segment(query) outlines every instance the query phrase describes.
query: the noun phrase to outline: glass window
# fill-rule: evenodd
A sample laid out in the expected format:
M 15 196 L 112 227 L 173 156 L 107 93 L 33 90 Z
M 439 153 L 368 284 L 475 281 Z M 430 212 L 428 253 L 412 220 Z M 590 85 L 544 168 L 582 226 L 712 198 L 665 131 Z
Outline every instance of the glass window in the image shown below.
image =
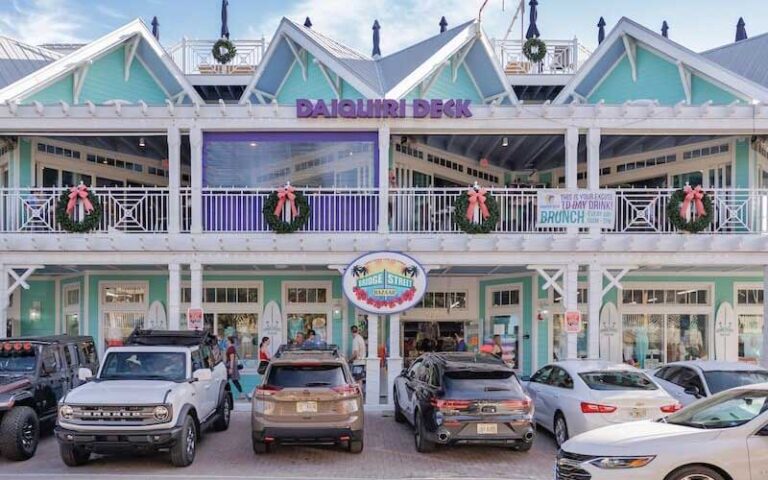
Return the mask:
M 108 353 L 99 376 L 100 380 L 127 380 L 142 379 L 167 380 L 176 382 L 185 380 L 187 376 L 185 354 L 172 352 L 136 352 L 125 351 Z
M 741 386 L 762 383 L 768 383 L 768 371 L 747 370 L 743 371 L 710 371 L 703 373 L 710 391 L 713 394 L 733 388 Z
M 641 372 L 621 371 L 607 371 L 605 372 L 590 372 L 580 373 L 579 376 L 587 385 L 590 389 L 604 391 L 609 390 L 613 391 L 618 390 L 658 390 L 657 386 L 648 376 Z
M 319 365 L 301 365 L 303 366 L 283 365 L 270 369 L 270 374 L 265 384 L 283 388 L 326 387 L 336 387 L 346 385 L 346 381 L 343 368 L 337 364 Z
M 708 315 L 670 314 L 666 316 L 666 362 L 672 362 L 698 359 L 707 357 L 707 331 Z
M 558 367 L 554 367 L 551 375 L 550 375 L 548 384 L 554 387 L 566 389 L 573 389 L 574 386 L 572 377 L 563 369 Z
M 568 335 L 563 328 L 564 322 L 564 314 L 557 313 L 552 315 L 553 341 L 553 356 L 554 360 L 565 360 L 567 357 L 566 353 L 567 345 L 567 339 Z M 582 324 L 582 330 L 577 336 L 577 354 L 578 358 L 587 358 L 588 319 L 586 314 L 582 314 L 581 322 Z
M 140 286 L 108 286 L 103 289 L 103 302 L 107 304 L 129 304 L 144 303 L 145 299 L 145 294 L 144 287 Z
M 59 180 L 58 175 L 59 177 L 59 171 L 51 168 L 43 168 L 42 177 L 42 181 L 43 185 L 42 186 L 46 188 L 57 187 Z
M 298 187 L 374 187 L 374 154 L 377 139 L 375 133 L 283 133 L 257 134 L 211 134 L 206 136 L 204 152 L 204 177 L 209 187 L 250 187 L 273 188 L 289 181 Z M 347 172 L 337 176 L 336 172 Z
M 666 418 L 667 423 L 703 429 L 721 429 L 737 427 L 747 423 L 766 411 L 768 404 L 768 391 L 762 390 L 748 390 L 738 389 L 698 402 Z
M 79 335 L 79 314 L 67 314 L 64 316 L 65 324 L 65 331 L 68 335 L 75 336 Z
M 321 313 L 291 313 L 287 315 L 288 329 L 289 340 L 293 341 L 298 333 L 303 333 L 305 340 L 309 340 L 309 334 L 310 330 L 314 330 L 316 337 L 316 341 L 321 342 L 328 342 L 327 327 L 327 314 Z
M 546 366 L 539 370 L 531 377 L 530 381 L 536 383 L 548 383 L 549 376 L 551 375 L 553 368 L 552 366 Z
M 655 368 L 663 362 L 662 350 L 663 334 L 663 315 L 657 314 L 624 314 L 623 319 L 623 360 L 642 369 L 649 368 Z
M 739 347 L 738 352 L 739 360 L 751 363 L 758 363 L 762 357 L 763 343 L 763 329 L 764 319 L 762 314 L 738 314 L 738 339 Z
M 19 373 L 24 374 L 35 371 L 37 364 L 37 356 L 38 352 L 37 348 L 30 346 L 26 349 L 21 343 L 8 341 L 0 344 L 0 370 L 3 374 L 13 376 Z M 19 348 L 15 347 L 19 344 Z
M 217 316 L 217 329 L 216 333 L 219 338 L 235 337 L 238 354 L 243 358 L 258 358 L 258 315 L 254 314 L 233 314 L 219 313 Z

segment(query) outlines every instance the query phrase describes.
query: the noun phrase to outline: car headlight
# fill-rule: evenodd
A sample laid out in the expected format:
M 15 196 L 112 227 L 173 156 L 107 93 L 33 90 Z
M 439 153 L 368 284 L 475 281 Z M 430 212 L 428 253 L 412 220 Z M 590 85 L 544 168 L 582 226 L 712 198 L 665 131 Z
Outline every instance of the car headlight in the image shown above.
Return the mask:
M 155 407 L 153 411 L 153 415 L 156 420 L 162 422 L 171 420 L 171 411 L 167 406 L 161 405 Z
M 603 469 L 630 469 L 643 467 L 650 463 L 656 456 L 632 456 L 630 457 L 604 457 L 593 460 L 589 463 Z
M 59 409 L 59 416 L 62 418 L 66 420 L 71 420 L 74 416 L 74 410 L 71 406 L 67 405 L 62 405 Z

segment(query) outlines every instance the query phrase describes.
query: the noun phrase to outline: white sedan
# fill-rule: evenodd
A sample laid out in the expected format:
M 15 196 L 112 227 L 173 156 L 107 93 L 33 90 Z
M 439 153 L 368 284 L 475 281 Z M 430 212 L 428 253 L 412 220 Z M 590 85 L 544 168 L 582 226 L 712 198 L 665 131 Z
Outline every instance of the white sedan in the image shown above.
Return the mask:
M 682 406 L 641 370 L 628 365 L 596 360 L 567 360 L 546 365 L 535 373 L 525 385 L 534 403 L 535 409 L 534 417 L 537 424 L 553 433 L 557 444 L 561 445 L 571 437 L 596 428 L 612 424 L 658 418 L 677 411 Z
M 768 479 L 768 383 L 741 387 L 722 392 L 662 419 L 600 428 L 575 437 L 564 444 L 558 456 L 556 470 L 556 480 L 588 478 L 596 480 L 658 479 L 669 480 L 762 480 Z
M 684 406 L 688 405 L 703 397 L 708 397 L 719 392 L 740 386 L 768 382 L 768 370 L 755 365 L 737 362 L 708 361 L 696 360 L 669 363 L 655 370 L 651 373 L 654 380 L 658 383 Z

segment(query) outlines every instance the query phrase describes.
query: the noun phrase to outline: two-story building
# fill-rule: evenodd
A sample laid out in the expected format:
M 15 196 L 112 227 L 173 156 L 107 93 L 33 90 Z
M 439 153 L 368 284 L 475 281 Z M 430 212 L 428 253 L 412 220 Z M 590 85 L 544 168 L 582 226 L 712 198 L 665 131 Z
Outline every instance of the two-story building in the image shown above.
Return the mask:
M 392 376 L 425 348 L 455 349 L 457 334 L 476 350 L 499 334 L 508 361 L 526 375 L 553 358 L 600 357 L 649 368 L 668 361 L 701 358 L 766 362 L 764 316 L 768 236 L 768 64 L 758 54 L 768 43 L 764 35 L 698 54 L 628 19 L 622 19 L 589 58 L 577 42 L 552 42 L 545 61 L 534 63 L 486 37 L 477 20 L 450 28 L 435 35 L 398 52 L 367 56 L 320 33 L 322 25 L 306 26 L 284 18 L 271 41 L 240 42 L 233 62 L 222 66 L 211 59 L 212 42 L 185 42 L 166 50 L 139 19 L 87 45 L 51 50 L 0 37 L 0 250 L 0 336 L 63 333 L 93 335 L 101 348 L 118 343 L 134 328 L 188 328 L 187 312 L 221 337 L 235 336 L 252 382 L 261 336 L 285 341 L 311 329 L 322 339 L 350 349 L 350 326 L 359 325 L 368 341 L 368 403 L 386 403 Z M 409 309 L 356 302 L 341 275 L 359 256 L 380 251 L 404 253 L 420 265 L 428 278 Z M 303 221 L 294 233 L 275 233 L 275 221 L 289 223 L 301 215 Z M 489 233 L 466 233 L 490 219 Z M 481 207 L 474 185 L 482 189 L 487 213 Z M 381 36 L 407 26 L 383 26 Z M 282 191 L 289 183 L 297 200 Z

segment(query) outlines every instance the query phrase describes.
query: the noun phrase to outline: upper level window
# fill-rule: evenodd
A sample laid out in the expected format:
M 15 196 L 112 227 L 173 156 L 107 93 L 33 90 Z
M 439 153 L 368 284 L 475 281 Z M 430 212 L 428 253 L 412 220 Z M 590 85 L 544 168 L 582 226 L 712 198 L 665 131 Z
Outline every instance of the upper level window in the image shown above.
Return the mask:
M 520 305 L 520 291 L 517 289 L 506 289 L 492 292 L 492 306 L 494 307 L 516 305 Z
M 650 305 L 657 304 L 684 304 L 707 305 L 709 302 L 708 290 L 699 288 L 689 289 L 624 289 L 622 292 L 622 303 L 631 305 L 634 304 L 646 304 Z
M 289 303 L 327 303 L 327 288 L 306 288 L 302 287 L 300 288 L 288 288 L 287 291 Z
M 142 286 L 126 286 L 116 285 L 103 288 L 103 304 L 140 304 L 145 302 L 145 288 Z
M 467 292 L 463 291 L 443 291 L 439 292 L 432 291 L 426 292 L 422 300 L 413 308 L 432 309 L 466 309 L 467 303 Z
M 740 288 L 737 292 L 737 305 L 763 305 L 764 301 L 764 290 L 761 288 Z

